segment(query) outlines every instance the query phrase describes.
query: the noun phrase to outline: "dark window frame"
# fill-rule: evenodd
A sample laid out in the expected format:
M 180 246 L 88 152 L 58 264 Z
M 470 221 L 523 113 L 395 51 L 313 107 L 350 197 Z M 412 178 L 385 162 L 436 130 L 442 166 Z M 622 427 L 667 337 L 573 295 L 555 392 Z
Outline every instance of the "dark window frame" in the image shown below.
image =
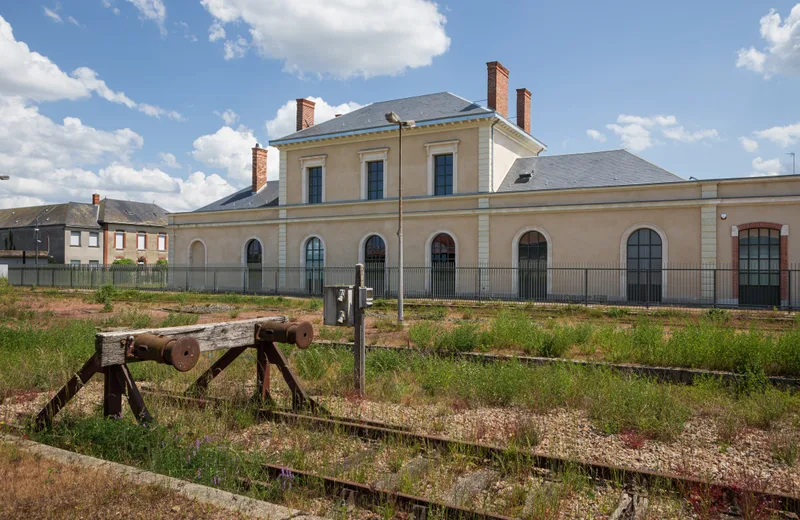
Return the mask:
M 307 186 L 308 191 L 307 196 L 307 202 L 310 204 L 318 204 L 323 202 L 322 197 L 323 188 L 322 177 L 322 166 L 312 166 L 307 168 L 308 183 Z
M 453 194 L 454 185 L 454 163 L 455 157 L 453 153 L 444 153 L 442 154 L 437 154 L 433 156 L 433 192 L 434 196 L 444 196 Z
M 366 165 L 367 196 L 367 200 L 382 200 L 384 197 L 384 161 L 382 160 L 368 161 Z

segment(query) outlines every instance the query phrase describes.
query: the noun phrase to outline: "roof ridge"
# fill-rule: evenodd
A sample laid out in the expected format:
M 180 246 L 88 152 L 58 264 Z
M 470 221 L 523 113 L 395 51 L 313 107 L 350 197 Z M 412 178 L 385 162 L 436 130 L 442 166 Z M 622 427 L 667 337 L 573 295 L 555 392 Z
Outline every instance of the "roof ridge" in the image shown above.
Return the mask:
M 550 157 L 560 157 L 581 155 L 598 154 L 602 153 L 621 152 L 626 152 L 627 150 L 619 148 L 621 149 L 614 149 L 602 150 L 587 152 L 578 152 L 562 154 L 549 155 L 541 156 L 543 155 L 533 156 L 537 158 Z M 657 165 L 653 165 L 657 167 Z

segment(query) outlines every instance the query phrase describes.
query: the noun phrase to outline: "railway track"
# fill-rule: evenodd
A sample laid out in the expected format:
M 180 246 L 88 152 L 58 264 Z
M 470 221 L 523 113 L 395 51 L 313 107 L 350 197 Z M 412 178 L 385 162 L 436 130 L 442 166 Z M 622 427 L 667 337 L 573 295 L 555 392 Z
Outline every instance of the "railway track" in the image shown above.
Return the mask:
M 447 355 L 474 362 L 489 363 L 508 361 L 515 361 L 525 364 L 540 366 L 576 366 L 610 370 L 624 374 L 649 377 L 663 382 L 690 385 L 694 384 L 695 380 L 707 378 L 717 378 L 725 383 L 734 384 L 745 382 L 747 376 L 733 372 L 674 367 L 666 367 L 631 364 L 613 363 L 579 360 L 564 358 L 552 358 L 518 355 L 511 355 L 470 352 L 461 352 L 441 354 L 436 352 L 417 349 L 410 347 L 397 347 L 381 345 L 367 345 L 366 350 L 371 351 L 390 350 L 426 355 Z M 800 389 L 800 378 L 796 378 L 777 376 L 768 376 L 767 380 L 776 387 L 792 391 Z M 348 342 L 316 341 L 315 345 L 353 349 L 354 344 Z
M 709 496 L 721 497 L 732 505 L 744 500 L 778 511 L 800 516 L 800 497 L 785 494 L 728 485 L 676 474 L 617 466 L 540 454 L 527 450 L 496 446 L 416 433 L 391 424 L 340 417 L 300 414 L 285 410 L 263 408 L 256 411 L 260 419 L 303 427 L 311 430 L 326 431 L 372 441 L 400 443 L 418 448 L 422 452 L 438 452 L 444 454 L 457 454 L 492 463 L 501 467 L 510 463 L 531 467 L 554 474 L 568 470 L 576 471 L 596 482 L 608 482 L 630 489 L 661 489 L 673 492 L 683 497 L 700 490 Z M 356 494 L 366 503 L 390 502 L 418 508 L 417 513 L 421 514 L 421 509 L 438 510 L 447 518 L 507 518 L 499 515 L 490 516 L 480 511 L 467 511 L 452 505 L 423 498 L 394 493 L 387 490 L 287 467 L 273 465 L 265 467 L 265 475 L 269 477 L 287 473 L 320 482 L 326 493 L 341 496 L 343 489 Z M 230 402 L 220 398 L 194 398 L 172 393 L 146 391 L 146 393 L 172 403 L 193 406 L 219 406 Z

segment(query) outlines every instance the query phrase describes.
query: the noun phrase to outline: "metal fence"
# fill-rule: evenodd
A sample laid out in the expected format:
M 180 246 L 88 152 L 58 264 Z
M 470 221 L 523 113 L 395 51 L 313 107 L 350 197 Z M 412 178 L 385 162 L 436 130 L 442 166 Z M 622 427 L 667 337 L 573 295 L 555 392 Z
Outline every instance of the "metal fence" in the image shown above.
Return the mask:
M 437 300 L 497 300 L 576 304 L 598 304 L 652 306 L 704 306 L 797 309 L 800 305 L 800 265 L 784 270 L 735 270 L 729 267 L 668 267 L 653 270 L 633 269 L 616 266 L 553 266 L 549 267 L 461 266 L 442 263 L 429 267 L 405 267 L 404 272 L 405 298 Z M 355 275 L 354 266 L 317 268 L 297 267 L 269 267 L 255 268 L 240 266 L 191 267 L 185 266 L 126 266 L 10 265 L 8 276 L 13 285 L 89 289 L 111 284 L 122 289 L 184 291 L 300 296 L 321 296 L 324 285 L 353 284 Z M 397 298 L 398 268 L 369 263 L 366 267 L 366 284 L 374 288 L 375 298 Z

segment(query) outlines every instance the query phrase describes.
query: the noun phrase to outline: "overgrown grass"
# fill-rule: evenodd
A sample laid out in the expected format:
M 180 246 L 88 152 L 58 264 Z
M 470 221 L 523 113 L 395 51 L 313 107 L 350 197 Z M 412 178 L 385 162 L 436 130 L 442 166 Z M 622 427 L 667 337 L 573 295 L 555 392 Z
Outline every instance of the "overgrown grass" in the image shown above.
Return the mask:
M 166 318 L 162 322 L 159 326 L 162 327 L 171 327 L 193 325 L 197 323 L 199 319 L 199 314 L 183 313 L 176 313 L 170 312 Z

